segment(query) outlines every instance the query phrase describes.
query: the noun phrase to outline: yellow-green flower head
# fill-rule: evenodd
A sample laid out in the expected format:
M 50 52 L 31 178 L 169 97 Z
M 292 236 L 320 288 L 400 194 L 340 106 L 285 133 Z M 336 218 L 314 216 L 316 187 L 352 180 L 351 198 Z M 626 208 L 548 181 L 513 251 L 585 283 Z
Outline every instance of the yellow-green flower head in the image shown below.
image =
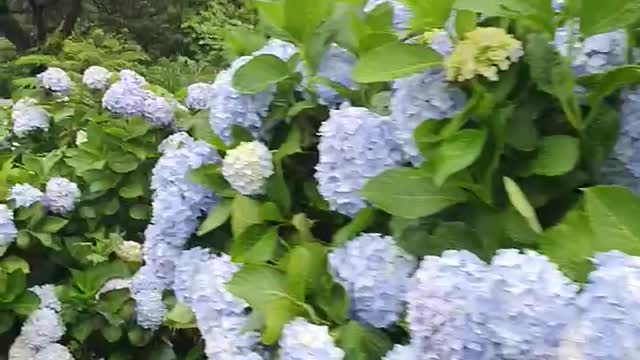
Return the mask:
M 472 78 L 477 75 L 481 75 L 493 81 L 498 81 L 498 70 L 507 70 L 511 64 L 517 61 L 524 54 L 521 42 L 500 28 L 484 27 L 486 28 L 478 28 L 466 34 L 464 40 L 458 43 L 450 57 L 446 62 L 447 72 L 447 78 L 452 81 L 464 81 Z

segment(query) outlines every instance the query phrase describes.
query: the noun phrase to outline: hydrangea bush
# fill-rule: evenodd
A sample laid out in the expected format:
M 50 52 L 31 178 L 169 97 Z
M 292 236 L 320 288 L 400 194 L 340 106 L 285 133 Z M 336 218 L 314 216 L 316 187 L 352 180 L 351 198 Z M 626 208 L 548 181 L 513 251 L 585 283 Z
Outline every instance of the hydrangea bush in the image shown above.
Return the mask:
M 29 85 L 15 92 L 12 105 L 0 107 L 0 273 L 0 353 L 9 353 L 9 360 L 36 359 L 122 360 L 133 359 L 244 359 L 531 360 L 589 359 L 627 360 L 639 354 L 638 302 L 640 231 L 635 218 L 640 207 L 637 135 L 639 66 L 633 54 L 640 14 L 583 0 L 581 7 L 548 1 L 341 1 L 280 0 L 255 2 L 267 42 L 232 61 L 227 69 L 180 89 L 159 87 L 145 72 L 96 62 L 66 71 L 52 63 L 35 78 L 15 80 Z M 231 34 L 230 48 L 247 48 L 241 35 Z

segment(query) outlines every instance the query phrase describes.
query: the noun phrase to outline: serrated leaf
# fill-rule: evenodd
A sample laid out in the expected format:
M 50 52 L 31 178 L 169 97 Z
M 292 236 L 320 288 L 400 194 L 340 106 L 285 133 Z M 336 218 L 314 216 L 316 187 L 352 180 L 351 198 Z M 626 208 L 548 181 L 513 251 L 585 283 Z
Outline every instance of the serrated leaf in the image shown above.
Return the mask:
M 466 193 L 458 187 L 450 186 L 437 187 L 424 173 L 417 169 L 399 168 L 386 171 L 377 177 L 369 181 L 361 192 L 365 199 L 375 206 L 393 215 L 408 218 L 417 218 L 431 215 L 457 203 L 464 202 L 467 198 Z
M 377 359 L 382 357 L 394 346 L 385 333 L 377 329 L 362 325 L 355 321 L 351 321 L 338 329 L 338 334 L 336 340 L 336 344 L 344 350 L 347 356 L 354 353 L 366 354 L 366 359 Z
M 610 0 L 606 1 L 598 0 L 582 0 L 580 3 L 580 30 L 585 37 L 624 28 L 632 24 L 640 19 L 640 0 Z
M 214 230 L 222 225 L 229 219 L 231 212 L 231 206 L 232 202 L 228 199 L 224 199 L 216 206 L 211 209 L 207 217 L 200 226 L 197 232 L 197 236 L 202 236 Z
M 472 164 L 478 158 L 482 151 L 487 137 L 487 132 L 484 130 L 468 129 L 464 129 L 447 138 L 432 152 L 428 156 L 429 160 L 428 165 L 433 172 L 433 180 L 436 185 L 442 186 L 449 177 L 457 172 L 466 168 Z
M 48 233 L 56 233 L 64 227 L 70 220 L 53 216 L 47 216 L 44 220 L 39 227 L 40 231 Z
M 238 194 L 232 201 L 231 210 L 231 225 L 233 236 L 238 236 L 251 225 L 260 224 L 263 222 L 260 211 L 261 208 L 260 203 L 252 199 Z
M 290 76 L 287 64 L 277 57 L 273 55 L 257 55 L 248 62 L 236 70 L 233 77 L 233 88 L 240 93 L 245 94 L 255 94 L 267 90 L 267 89 Z
M 245 263 L 263 263 L 274 258 L 280 239 L 277 227 L 269 227 L 261 225 L 256 225 L 248 228 L 241 234 L 234 239 L 231 250 L 232 259 L 236 262 Z
M 287 292 L 287 282 L 285 274 L 270 266 L 262 265 L 244 265 L 226 285 L 228 291 L 232 294 L 246 301 L 253 310 L 265 312 L 268 304 L 275 300 L 288 297 Z
M 503 177 L 504 186 L 511 203 L 518 212 L 526 219 L 530 226 L 535 232 L 540 233 L 542 232 L 542 228 L 539 222 L 534 208 L 532 207 L 523 191 L 520 188 L 515 181 L 507 177 Z
M 34 293 L 30 291 L 26 291 L 16 299 L 12 303 L 11 307 L 15 313 L 24 316 L 30 315 L 33 311 L 37 310 L 40 304 L 40 300 L 38 296 Z
M 275 344 L 280 337 L 283 327 L 290 321 L 299 315 L 303 313 L 302 309 L 294 303 L 289 298 L 281 298 L 272 301 L 267 305 L 264 314 L 265 327 L 262 336 L 262 342 L 267 345 Z
M 389 81 L 408 76 L 438 65 L 443 61 L 438 53 L 427 47 L 413 44 L 397 43 L 390 43 L 385 45 L 378 47 L 364 54 L 357 63 L 353 71 L 353 78 L 358 82 L 364 83 Z

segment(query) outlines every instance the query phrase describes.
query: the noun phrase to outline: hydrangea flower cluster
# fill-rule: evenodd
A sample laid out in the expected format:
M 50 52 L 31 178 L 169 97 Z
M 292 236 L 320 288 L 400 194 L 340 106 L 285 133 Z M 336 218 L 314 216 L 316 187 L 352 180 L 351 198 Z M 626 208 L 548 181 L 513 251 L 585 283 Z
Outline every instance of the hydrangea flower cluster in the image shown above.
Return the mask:
M 279 355 L 281 360 L 306 360 L 310 359 L 319 360 L 342 360 L 344 357 L 344 351 L 336 346 L 328 331 L 327 327 L 312 324 L 302 318 L 296 318 L 284 327 L 279 343 L 280 347 Z
M 84 143 L 88 141 L 88 136 L 87 132 L 83 130 L 79 130 L 76 134 L 75 144 L 79 147 Z
M 474 78 L 477 75 L 481 75 L 493 81 L 498 81 L 498 70 L 507 70 L 511 64 L 517 62 L 524 54 L 522 43 L 511 35 L 501 28 L 484 27 L 479 27 L 472 31 L 465 34 L 465 39 L 458 43 L 446 63 L 447 73 L 448 80 L 463 81 Z
M 454 49 L 454 45 L 448 32 L 444 30 L 438 29 L 425 32 L 424 36 L 424 40 L 428 43 L 430 47 L 444 57 L 450 56 Z
M 266 188 L 267 180 L 273 175 L 274 171 L 271 152 L 265 145 L 257 141 L 242 143 L 235 148 L 228 151 L 223 161 L 222 168 L 222 173 L 226 179 L 234 189 L 244 195 L 254 195 L 263 194 Z
M 120 79 L 109 87 L 105 93 L 102 100 L 103 107 L 113 114 L 129 117 L 138 116 L 142 116 L 145 102 L 147 98 L 148 94 L 142 87 L 146 82 L 143 77 L 130 70 L 122 70 L 120 73 Z
M 414 134 L 415 129 L 425 120 L 439 120 L 452 117 L 464 109 L 467 97 L 461 89 L 447 84 L 444 69 L 431 69 L 424 72 L 394 81 L 391 102 L 391 116 L 396 137 L 407 157 L 414 164 L 419 164 L 424 160 L 415 143 Z
M 640 100 L 640 88 L 638 89 L 630 89 L 624 90 L 621 96 L 622 100 L 621 113 L 621 122 L 620 131 L 617 142 L 609 158 L 601 169 L 605 182 L 616 185 L 625 186 L 637 194 L 640 194 Z
M 115 252 L 118 257 L 125 261 L 130 262 L 142 262 L 142 246 L 140 243 L 133 241 L 124 241 L 116 247 Z
M 365 12 L 369 12 L 373 10 L 378 6 L 384 3 L 388 3 L 392 6 L 393 10 L 393 22 L 394 30 L 398 32 L 406 31 L 410 29 L 410 23 L 412 19 L 413 15 L 410 9 L 399 0 L 369 0 L 365 6 L 364 9 Z
M 71 91 L 72 85 L 72 81 L 64 70 L 56 67 L 49 67 L 47 70 L 41 73 L 36 76 L 38 86 L 40 86 L 48 90 L 57 95 L 69 95 Z
M 180 302 L 191 307 L 196 317 L 199 329 L 205 341 L 205 352 L 209 359 L 263 359 L 254 351 L 259 342 L 259 334 L 255 332 L 244 332 L 248 317 L 245 310 L 249 306 L 244 301 L 234 296 L 226 290 L 225 285 L 241 267 L 231 262 L 230 256 L 225 255 L 217 256 L 210 254 L 208 250 L 200 248 L 194 248 L 181 253 L 176 263 L 174 289 L 176 296 Z
M 626 64 L 627 35 L 625 30 L 618 30 L 588 37 L 583 41 L 579 41 L 581 35 L 576 25 L 558 28 L 555 34 L 554 43 L 560 54 L 571 59 L 574 71 L 579 76 L 605 72 L 617 66 Z M 569 43 L 572 34 L 575 40 L 571 48 Z
M 68 350 L 57 343 L 65 333 L 65 327 L 60 317 L 61 305 L 55 294 L 53 285 L 36 286 L 30 290 L 40 297 L 40 302 L 39 308 L 31 314 L 22 327 L 20 334 L 15 340 L 9 351 L 9 360 L 16 360 L 55 359 L 57 360 L 74 359 Z M 48 357 L 53 355 L 57 357 Z
M 4 204 L 0 204 L 0 246 L 7 246 L 14 242 L 17 236 L 17 229 L 14 223 L 13 211 Z
M 158 148 L 163 153 L 152 172 L 151 187 L 154 192 L 152 206 L 152 220 L 145 232 L 145 240 L 143 248 L 143 256 L 145 264 L 134 277 L 132 284 L 132 292 L 137 305 L 138 323 L 143 327 L 153 329 L 162 324 L 165 310 L 162 300 L 162 291 L 173 284 L 174 260 L 179 256 L 183 246 L 198 226 L 198 218 L 217 203 L 217 197 L 207 189 L 188 180 L 188 173 L 206 164 L 217 164 L 221 161 L 214 149 L 204 142 L 194 140 L 184 133 L 177 133 L 164 140 Z
M 196 83 L 190 85 L 187 89 L 187 93 L 185 103 L 188 108 L 192 110 L 204 110 L 208 108 L 208 102 L 211 95 L 212 88 L 210 84 L 202 83 Z
M 596 270 L 590 274 L 589 283 L 577 299 L 579 314 L 575 322 L 568 327 L 560 349 L 559 358 L 564 359 L 612 360 L 637 359 L 640 355 L 640 258 L 629 256 L 616 251 L 599 254 L 595 257 Z
M 379 328 L 384 328 L 398 321 L 400 315 L 404 309 L 406 292 L 410 277 L 417 265 L 416 259 L 397 246 L 391 237 L 378 234 L 363 234 L 332 251 L 328 257 L 330 268 L 335 280 L 343 286 L 351 298 L 351 310 L 355 319 Z
M 388 352 L 381 360 L 412 360 L 419 359 L 418 355 L 412 345 L 402 345 L 396 344 L 391 351 Z
M 319 66 L 317 75 L 324 78 L 341 85 L 352 90 L 357 90 L 357 85 L 351 77 L 352 71 L 355 65 L 356 59 L 350 52 L 334 44 L 328 48 L 322 58 Z M 314 84 L 314 90 L 318 98 L 318 103 L 332 107 L 337 107 L 344 101 L 343 97 L 331 87 L 323 84 Z M 304 86 L 309 80 L 305 77 L 302 81 Z
M 104 90 L 108 87 L 110 79 L 112 75 L 110 71 L 103 67 L 99 66 L 91 66 L 84 71 L 82 82 L 89 88 L 95 90 Z
M 421 359 L 439 359 L 443 360 L 464 359 L 480 359 L 485 347 L 478 335 L 471 330 L 470 313 L 475 295 L 484 290 L 484 277 L 488 270 L 485 263 L 468 251 L 449 251 L 443 252 L 441 257 L 428 256 L 423 259 L 419 268 L 412 278 L 407 296 L 408 306 L 407 319 L 414 348 L 417 353 L 422 354 Z
M 353 217 L 358 211 L 367 206 L 359 193 L 368 180 L 391 168 L 400 164 L 403 160 L 402 151 L 393 134 L 391 121 L 364 108 L 354 107 L 350 107 L 338 110 L 331 110 L 330 118 L 323 123 L 320 128 L 319 159 L 316 169 L 315 177 L 318 182 L 320 194 L 329 202 L 331 209 L 343 214 Z
M 63 177 L 56 177 L 49 179 L 46 185 L 46 190 L 42 199 L 42 203 L 47 209 L 53 213 L 63 215 L 68 213 L 74 210 L 77 202 L 80 200 L 81 194 L 80 190 L 77 184 Z
M 556 360 L 562 332 L 575 316 L 575 299 L 578 287 L 559 271 L 556 265 L 550 262 L 548 258 L 530 250 L 523 253 L 513 249 L 499 250 L 493 260 L 485 281 L 487 289 L 477 295 L 473 316 L 472 327 L 490 347 L 489 351 L 494 359 L 525 360 Z
M 174 112 L 175 109 L 173 104 L 163 97 L 148 92 L 144 101 L 142 111 L 142 117 L 156 127 L 166 127 L 172 125 L 175 119 Z
M 259 138 L 262 120 L 267 116 L 270 105 L 275 93 L 275 87 L 256 94 L 248 95 L 238 93 L 232 86 L 232 81 L 235 71 L 252 59 L 252 56 L 244 56 L 237 59 L 231 64 L 230 68 L 220 72 L 212 86 L 209 102 L 210 116 L 209 115 L 210 124 L 214 132 L 228 145 L 232 143 L 231 130 L 234 125 L 244 128 L 252 134 L 255 138 Z M 294 45 L 273 38 L 261 49 L 253 54 L 253 56 L 268 54 L 276 56 L 285 61 L 289 60 L 297 51 Z
M 49 128 L 49 113 L 41 107 L 37 105 L 38 101 L 32 98 L 26 97 L 19 100 L 13 105 L 12 110 L 13 132 L 20 138 L 24 137 L 34 132 L 41 130 L 46 132 Z

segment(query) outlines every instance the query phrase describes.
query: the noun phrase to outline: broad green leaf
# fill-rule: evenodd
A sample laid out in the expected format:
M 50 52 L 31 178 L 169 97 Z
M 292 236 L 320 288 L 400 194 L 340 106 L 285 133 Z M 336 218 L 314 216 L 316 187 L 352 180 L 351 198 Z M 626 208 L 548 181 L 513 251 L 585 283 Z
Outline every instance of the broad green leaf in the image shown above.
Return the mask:
M 24 316 L 30 315 L 33 311 L 37 310 L 40 304 L 40 300 L 38 296 L 34 293 L 30 291 L 23 292 L 23 294 L 13 301 L 11 307 L 15 313 Z
M 204 186 L 220 196 L 227 196 L 232 193 L 231 187 L 225 179 L 219 166 L 211 164 L 208 164 L 194 170 L 188 174 L 188 179 L 194 183 Z
M 280 298 L 270 302 L 266 307 L 264 314 L 265 327 L 262 336 L 262 342 L 267 345 L 271 345 L 276 343 L 280 337 L 284 325 L 303 313 L 302 308 L 287 298 Z
M 615 68 L 605 73 L 600 73 L 582 77 L 578 80 L 581 85 L 586 86 L 589 90 L 589 94 L 588 96 L 590 104 L 593 106 L 599 103 L 600 101 L 614 92 L 627 86 L 640 83 L 640 65 L 628 65 Z
M 53 216 L 47 216 L 44 220 L 39 227 L 39 231 L 49 233 L 56 233 L 64 227 L 70 220 Z
M 197 232 L 197 236 L 202 236 L 210 232 L 224 224 L 229 218 L 231 213 L 231 207 L 232 201 L 225 199 L 211 209 L 206 219 L 202 223 L 199 228 Z
M 573 137 L 564 135 L 554 135 L 542 138 L 538 151 L 528 168 L 529 172 L 533 174 L 545 176 L 556 176 L 565 174 L 574 169 L 579 159 L 579 140 Z
M 0 312 L 0 335 L 6 332 L 11 329 L 16 319 L 16 317 L 14 313 L 3 311 L 5 312 Z
M 14 255 L 9 256 L 4 258 L 0 261 L 0 268 L 7 273 L 12 273 L 15 271 L 20 271 L 25 274 L 30 274 L 30 268 L 29 263 L 25 260 L 19 257 Z
M 619 111 L 608 105 L 603 104 L 598 109 L 596 114 L 590 115 L 590 119 L 585 130 L 586 136 L 583 137 L 583 144 L 582 148 L 584 152 L 582 158 L 590 162 L 593 169 L 598 169 L 608 158 L 612 150 L 617 143 L 620 132 L 620 125 L 621 117 Z M 590 111 L 596 111 L 594 108 Z
M 172 346 L 168 343 L 164 342 L 157 342 L 147 354 L 147 351 L 144 360 L 176 360 L 178 359 L 174 351 Z
M 76 340 L 82 343 L 96 330 L 100 328 L 100 322 L 97 317 L 89 316 L 91 317 L 85 317 L 80 320 L 75 322 L 71 327 L 70 331 L 70 335 Z
M 411 9 L 414 14 L 412 21 L 412 28 L 422 30 L 432 28 L 443 28 L 450 16 L 454 0 L 404 0 L 404 3 Z
M 177 303 L 166 315 L 166 319 L 176 324 L 172 324 L 173 327 L 181 327 L 176 325 L 183 325 L 189 328 L 196 324 L 196 320 L 195 315 L 191 309 L 191 308 L 181 303 Z
M 341 246 L 349 240 L 355 237 L 369 226 L 375 221 L 375 211 L 371 208 L 367 207 L 358 212 L 354 218 L 346 225 L 341 228 L 333 235 L 332 242 L 332 246 Z
M 379 330 L 359 323 L 355 321 L 351 321 L 338 329 L 337 332 L 336 344 L 345 351 L 347 358 L 353 353 L 365 354 L 367 359 L 377 359 L 382 357 L 392 348 L 393 344 L 386 335 L 385 333 Z
M 144 190 L 148 185 L 145 180 L 139 177 L 130 177 L 128 181 L 118 190 L 119 194 L 122 198 L 129 199 L 133 199 L 144 196 Z
M 323 291 L 317 292 L 314 299 L 317 306 L 321 309 L 335 322 L 339 324 L 343 323 L 347 320 L 350 307 L 350 302 L 349 297 L 344 288 L 340 285 L 334 282 L 328 284 L 329 288 Z
M 310 242 L 314 241 L 314 236 L 311 230 L 312 224 L 313 226 L 313 221 L 307 218 L 307 217 L 304 213 L 300 213 L 293 216 L 291 222 L 291 223 L 297 231 L 298 235 L 298 240 L 302 242 Z
M 251 225 L 264 223 L 260 212 L 261 207 L 260 203 L 248 197 L 237 195 L 233 200 L 231 206 L 231 226 L 233 235 L 238 236 Z
M 481 246 L 473 232 L 464 222 L 440 222 L 420 219 L 408 225 L 398 234 L 394 236 L 399 246 L 412 255 L 419 257 L 430 255 L 440 256 L 443 251 L 453 249 L 457 250 L 464 249 L 478 253 L 482 250 Z
M 233 88 L 237 91 L 243 94 L 255 94 L 266 90 L 270 87 L 287 78 L 290 74 L 287 64 L 277 57 L 273 55 L 260 55 L 253 58 L 235 71 L 233 79 Z
M 562 222 L 546 230 L 540 240 L 540 248 L 542 253 L 550 258 L 569 277 L 575 281 L 582 282 L 586 282 L 587 276 L 593 267 L 590 259 L 593 255 L 595 238 L 588 218 L 582 209 L 574 209 L 566 215 Z
M 477 16 L 475 12 L 468 10 L 460 10 L 456 12 L 455 19 L 455 25 L 456 33 L 459 38 L 463 38 L 466 33 L 474 30 L 477 26 Z
M 262 225 L 255 225 L 248 228 L 233 240 L 231 251 L 232 258 L 235 262 L 246 263 L 263 263 L 274 258 L 280 239 L 277 227 L 269 227 Z
M 353 71 L 353 78 L 358 82 L 364 83 L 377 82 L 384 82 L 408 76 L 422 71 L 435 66 L 443 62 L 439 54 L 430 48 L 420 45 L 400 43 L 391 43 L 378 47 L 364 54 L 357 63 Z
M 624 28 L 632 24 L 640 19 L 640 0 L 609 0 L 605 1 L 599 0 L 581 0 L 580 13 L 580 30 L 585 37 Z
M 367 183 L 361 193 L 371 204 L 393 215 L 408 218 L 417 218 L 431 215 L 455 204 L 466 201 L 467 197 L 466 193 L 459 188 L 451 186 L 438 187 L 432 183 L 432 180 L 419 170 L 406 168 L 399 168 L 387 171 Z
M 281 0 L 284 2 L 285 30 L 295 39 L 302 43 L 313 33 L 316 28 L 323 20 L 329 16 L 334 5 L 334 0 L 325 0 L 321 1 L 313 0 Z
M 118 341 L 121 337 L 123 332 L 121 328 L 117 326 L 111 325 L 108 325 L 100 327 L 100 331 L 107 342 L 112 343 L 114 343 Z
M 265 265 L 245 265 L 239 271 L 235 273 L 233 278 L 226 285 L 228 291 L 232 294 L 246 301 L 252 309 L 259 311 L 265 312 L 269 303 L 275 300 L 288 297 L 287 292 L 287 282 L 285 274 L 273 267 Z
M 636 256 L 640 255 L 640 221 L 636 220 L 640 209 L 640 198 L 633 195 L 629 189 L 621 187 L 609 186 L 598 186 L 584 189 L 585 211 L 590 221 L 596 239 L 594 247 L 595 251 L 606 251 L 614 249 Z
M 147 345 L 153 337 L 154 334 L 152 330 L 146 330 L 140 326 L 136 326 L 129 330 L 127 334 L 128 339 L 131 344 L 137 347 L 141 347 Z
M 306 284 L 310 269 L 309 264 L 311 261 L 311 254 L 304 246 L 297 246 L 288 254 L 287 273 L 287 279 L 288 293 L 294 298 L 299 301 L 304 302 L 306 289 Z
M 115 153 L 108 161 L 108 165 L 114 172 L 119 173 L 128 173 L 134 170 L 138 167 L 140 163 L 140 159 L 133 154 L 121 153 Z
M 534 208 L 532 207 L 523 191 L 520 188 L 517 183 L 510 178 L 507 177 L 503 177 L 504 186 L 511 203 L 518 212 L 526 219 L 530 226 L 535 232 L 540 233 L 542 232 L 542 228 L 539 222 Z
M 486 140 L 487 134 L 486 130 L 468 129 L 464 129 L 445 139 L 432 153 L 428 154 L 428 165 L 433 172 L 434 179 L 434 183 L 439 186 L 445 183 L 448 177 L 470 166 L 478 157 L 482 151 Z
M 516 109 L 514 114 L 507 124 L 505 139 L 507 144 L 516 149 L 523 151 L 531 151 L 535 150 L 538 143 L 539 137 L 538 130 L 535 125 L 535 119 L 523 110 L 519 109 Z
M 553 31 L 553 24 L 552 22 L 554 14 L 550 1 L 546 0 L 455 0 L 454 8 L 460 10 L 468 10 L 481 13 L 487 16 L 497 16 L 515 19 L 524 18 L 538 25 L 538 27 L 549 32 Z

